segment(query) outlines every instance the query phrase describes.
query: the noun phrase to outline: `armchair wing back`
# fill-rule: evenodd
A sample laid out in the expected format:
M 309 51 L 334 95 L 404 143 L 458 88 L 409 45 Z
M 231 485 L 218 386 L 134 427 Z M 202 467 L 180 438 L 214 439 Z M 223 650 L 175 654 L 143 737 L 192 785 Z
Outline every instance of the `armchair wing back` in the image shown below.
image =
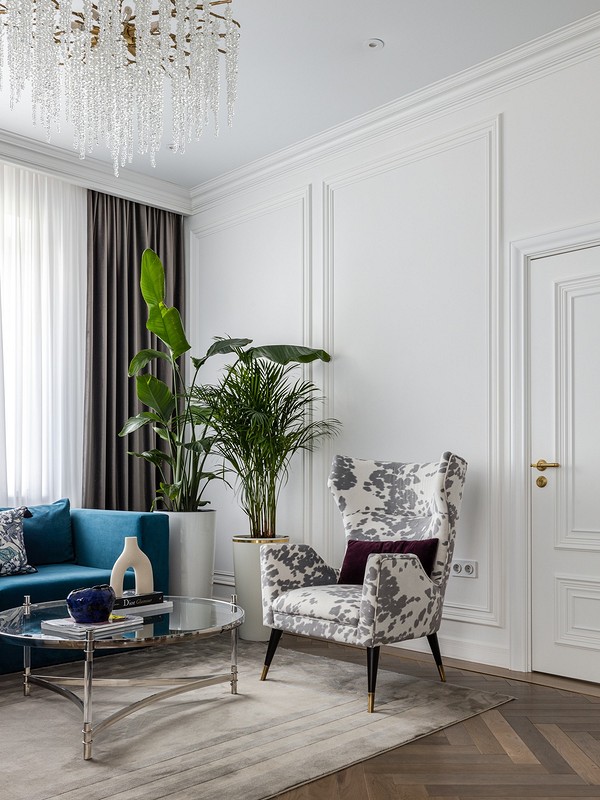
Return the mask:
M 417 463 L 371 461 L 342 456 L 335 456 L 328 483 L 342 516 L 346 539 L 373 542 L 403 540 L 403 545 L 359 547 L 367 560 L 361 585 L 342 576 L 343 583 L 338 582 L 338 573 L 326 564 L 312 548 L 305 544 L 263 545 L 261 549 L 261 572 L 264 621 L 272 630 L 262 675 L 265 680 L 283 630 L 358 646 L 367 650 L 369 712 L 373 709 L 380 646 L 427 636 L 442 681 L 445 677 L 437 636 L 442 617 L 444 593 L 450 573 L 456 527 L 467 466 L 463 459 L 446 451 L 437 462 Z M 437 539 L 437 546 L 407 548 L 406 540 Z M 432 570 L 426 572 L 417 553 L 431 550 Z
M 444 452 L 439 461 L 425 464 L 365 460 L 338 455 L 334 457 L 328 484 L 342 516 L 346 539 L 379 541 L 383 540 L 439 538 L 436 562 L 430 578 L 444 588 L 449 576 L 454 546 L 455 528 L 461 501 L 467 465 L 463 459 L 449 452 Z

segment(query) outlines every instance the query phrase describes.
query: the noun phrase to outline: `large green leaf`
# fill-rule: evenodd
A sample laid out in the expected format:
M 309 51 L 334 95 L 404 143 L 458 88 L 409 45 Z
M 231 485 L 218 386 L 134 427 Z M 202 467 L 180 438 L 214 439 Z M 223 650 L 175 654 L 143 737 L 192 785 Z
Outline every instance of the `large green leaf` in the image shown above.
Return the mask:
M 253 341 L 251 339 L 241 338 L 234 338 L 227 337 L 223 338 L 217 338 L 213 344 L 207 349 L 206 358 L 219 354 L 229 354 L 245 347 Z
M 142 254 L 140 287 L 143 298 L 149 307 L 158 305 L 164 303 L 165 281 L 165 275 L 163 266 L 161 261 L 157 254 L 150 249 L 146 249 Z
M 165 275 L 163 266 L 157 254 L 150 249 L 146 249 L 142 256 L 140 286 L 142 295 L 148 307 L 147 329 L 156 335 L 171 351 L 174 360 L 190 349 L 183 327 L 179 311 L 173 307 L 169 307 L 164 303 L 165 289 Z
M 178 358 L 184 353 L 190 350 L 191 346 L 188 341 L 184 330 L 180 314 L 177 308 L 162 306 L 160 307 L 167 336 L 163 341 L 170 347 L 174 359 Z
M 149 307 L 146 327 L 160 339 L 168 347 L 174 360 L 179 356 L 188 351 L 191 347 L 187 340 L 179 312 L 175 307 L 168 307 L 161 303 L 159 306 L 155 306 Z
M 317 349 L 294 345 L 266 345 L 252 348 L 246 351 L 246 356 L 248 360 L 255 358 L 264 358 L 282 365 L 290 363 L 308 363 L 318 359 L 328 363 L 332 357 L 325 351 L 321 349 Z
M 169 362 L 169 356 L 164 352 L 153 349 L 143 349 L 134 356 L 129 367 L 129 376 L 133 376 L 139 374 L 142 369 L 151 361 L 157 358 L 160 358 Z
M 136 378 L 137 395 L 140 401 L 157 412 L 162 421 L 167 422 L 175 409 L 175 400 L 172 393 L 167 385 L 162 381 L 151 375 L 141 375 Z
M 128 451 L 128 454 L 145 460 L 159 467 L 166 463 L 173 466 L 173 459 L 169 454 L 157 449 L 150 450 L 139 453 L 139 452 Z
M 125 436 L 144 426 L 153 421 L 161 421 L 159 416 L 150 412 L 141 412 L 134 417 L 129 418 L 118 435 L 121 437 Z

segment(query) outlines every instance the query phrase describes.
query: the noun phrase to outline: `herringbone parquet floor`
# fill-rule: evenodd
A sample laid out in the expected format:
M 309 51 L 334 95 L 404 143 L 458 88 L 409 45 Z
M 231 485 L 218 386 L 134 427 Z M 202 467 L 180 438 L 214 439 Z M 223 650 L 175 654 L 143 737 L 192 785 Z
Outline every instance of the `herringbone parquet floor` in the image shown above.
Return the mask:
M 458 662 L 445 659 L 447 680 L 452 683 L 511 695 L 517 699 L 498 708 L 279 796 L 278 800 L 492 800 L 600 798 L 600 686 L 505 671 L 492 675 L 457 667 Z M 380 667 L 428 679 L 437 679 L 437 672 L 431 658 L 417 653 L 408 657 L 382 651 Z M 281 645 L 338 659 L 363 662 L 364 653 L 350 648 L 320 643 L 298 637 L 285 637 Z M 550 685 L 540 685 L 533 681 L 544 681 Z

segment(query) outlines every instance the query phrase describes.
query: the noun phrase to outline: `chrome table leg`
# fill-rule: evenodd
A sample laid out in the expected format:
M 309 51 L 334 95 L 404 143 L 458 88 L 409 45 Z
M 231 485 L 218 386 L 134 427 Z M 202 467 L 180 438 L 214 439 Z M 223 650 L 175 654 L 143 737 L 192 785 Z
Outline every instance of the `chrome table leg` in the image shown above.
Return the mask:
M 30 678 L 31 674 L 31 648 L 28 646 L 23 646 L 23 690 L 24 696 L 30 696 L 31 690 Z M 23 607 L 25 617 L 29 617 L 31 613 L 31 606 L 30 595 L 25 595 Z
M 90 760 L 92 757 L 92 739 L 93 735 L 92 726 L 92 697 L 93 675 L 93 651 L 94 647 L 93 632 L 89 630 L 86 636 L 84 673 L 83 702 L 83 756 L 84 760 Z
M 231 692 L 234 696 L 237 694 L 238 670 L 237 671 L 238 639 L 238 627 L 234 627 L 231 631 L 232 644 L 231 661 Z M 237 595 L 233 594 L 231 599 L 232 607 L 232 612 L 237 604 Z

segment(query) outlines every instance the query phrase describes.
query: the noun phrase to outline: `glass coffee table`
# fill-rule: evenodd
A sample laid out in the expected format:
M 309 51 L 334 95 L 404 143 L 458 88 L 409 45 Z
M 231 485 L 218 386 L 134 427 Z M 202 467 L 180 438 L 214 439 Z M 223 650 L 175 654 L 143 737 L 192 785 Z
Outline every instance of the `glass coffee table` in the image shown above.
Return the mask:
M 69 617 L 65 601 L 31 604 L 27 595 L 23 606 L 0 612 L 0 637 L 3 641 L 22 646 L 24 655 L 23 687 L 25 696 L 30 695 L 32 685 L 37 685 L 57 693 L 75 703 L 83 713 L 83 759 L 92 759 L 92 744 L 94 737 L 119 720 L 156 701 L 205 686 L 229 682 L 232 694 L 237 694 L 237 653 L 238 629 L 244 620 L 244 611 L 237 605 L 235 595 L 230 603 L 209 599 L 170 596 L 164 598 L 174 604 L 172 609 L 148 617 L 143 607 L 136 608 L 135 615 L 145 618 L 142 627 L 105 638 L 94 638 L 93 632 L 88 632 L 86 638 L 78 639 L 57 635 L 49 635 L 40 629 L 42 621 Z M 231 672 L 193 677 L 147 678 L 93 678 L 94 656 L 96 651 L 115 651 L 140 647 L 167 646 L 191 640 L 211 637 L 231 631 Z M 94 726 L 92 722 L 92 693 L 95 686 L 172 686 L 124 707 Z M 31 667 L 31 647 L 83 651 L 85 658 L 82 678 L 56 676 L 33 673 Z M 82 697 L 71 690 L 69 686 L 83 687 Z

